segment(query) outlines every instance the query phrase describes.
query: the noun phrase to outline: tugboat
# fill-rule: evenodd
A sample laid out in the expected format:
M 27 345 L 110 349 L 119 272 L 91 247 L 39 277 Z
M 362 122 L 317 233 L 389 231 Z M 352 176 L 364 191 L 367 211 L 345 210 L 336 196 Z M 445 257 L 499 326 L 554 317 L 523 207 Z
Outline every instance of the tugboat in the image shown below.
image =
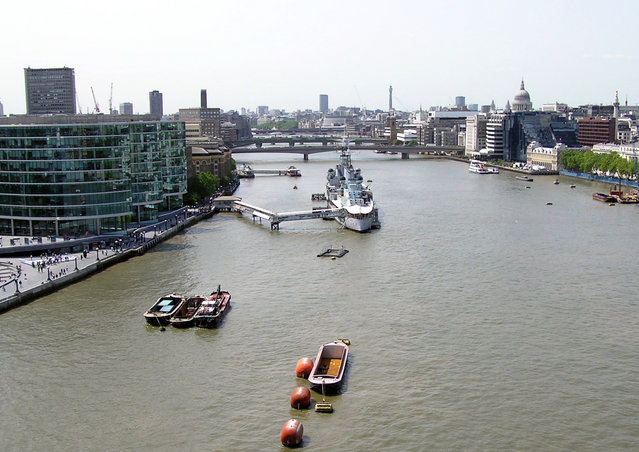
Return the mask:
M 231 307 L 231 294 L 227 291 L 221 291 L 220 286 L 219 285 L 217 291 L 213 293 L 203 301 L 194 316 L 194 323 L 196 327 L 203 328 L 214 328 L 218 326 Z

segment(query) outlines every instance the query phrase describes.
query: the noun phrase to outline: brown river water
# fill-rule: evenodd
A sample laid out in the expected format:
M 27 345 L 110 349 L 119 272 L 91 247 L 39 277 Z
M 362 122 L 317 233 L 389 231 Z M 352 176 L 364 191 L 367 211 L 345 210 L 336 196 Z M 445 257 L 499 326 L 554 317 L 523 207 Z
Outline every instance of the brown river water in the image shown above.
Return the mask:
M 639 288 L 637 273 L 639 206 L 593 202 L 591 192 L 608 190 L 606 185 L 563 177 L 535 176 L 533 183 L 516 180 L 513 174 L 475 175 L 460 162 L 383 155 L 354 151 L 353 162 L 371 182 L 383 227 L 365 235 L 345 230 L 335 221 L 316 220 L 282 223 L 280 231 L 236 214 L 217 214 L 140 256 L 0 316 L 0 450 L 5 451 L 201 451 L 243 451 L 282 450 L 279 433 L 286 420 L 297 417 L 304 426 L 303 451 L 412 451 L 437 450 L 564 451 L 638 450 L 639 444 Z M 279 212 L 310 209 L 312 193 L 323 192 L 326 170 L 337 163 L 337 154 L 327 152 L 304 161 L 299 157 L 241 155 L 236 159 L 258 168 L 300 168 L 302 178 L 260 176 L 243 182 L 236 194 L 247 202 Z M 351 357 L 342 393 L 327 398 L 336 409 L 332 415 L 289 407 L 291 390 L 307 383 L 293 372 L 299 357 L 315 358 L 319 345 L 339 338 L 351 339 Z M 232 293 L 232 309 L 218 330 L 159 328 L 146 325 L 141 314 L 159 297 L 170 292 L 209 293 L 219 285 Z M 324 247 L 342 247 L 350 250 L 341 260 L 316 257 Z

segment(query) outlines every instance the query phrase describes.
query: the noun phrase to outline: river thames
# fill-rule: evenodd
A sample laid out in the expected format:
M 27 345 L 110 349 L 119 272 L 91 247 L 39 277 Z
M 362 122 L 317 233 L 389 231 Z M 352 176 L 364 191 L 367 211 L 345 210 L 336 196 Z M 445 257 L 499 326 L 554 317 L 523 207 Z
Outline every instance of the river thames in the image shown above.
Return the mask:
M 280 231 L 271 231 L 268 223 L 229 213 L 216 215 L 147 252 L 55 293 L 0 315 L 0 379 L 1 383 L 0 450 L 5 451 L 152 451 L 192 450 L 233 451 L 282 450 L 278 434 L 288 418 L 299 418 L 304 426 L 304 451 L 413 451 L 434 450 L 565 451 L 638 450 L 639 444 L 639 284 L 637 277 L 639 206 L 593 202 L 591 192 L 608 190 L 608 185 L 562 177 L 538 176 L 527 183 L 504 171 L 497 175 L 472 175 L 461 162 L 391 156 L 356 150 L 352 160 L 372 186 L 380 214 L 381 229 L 362 234 L 342 229 L 336 221 L 315 220 L 282 223 Z M 302 171 L 302 178 L 263 176 L 243 181 L 236 194 L 244 201 L 279 212 L 311 209 L 311 194 L 323 192 L 326 170 L 337 163 L 338 153 L 312 155 L 307 163 L 301 157 L 242 155 L 236 158 L 257 168 L 285 168 L 292 164 Z M 328 398 L 336 410 L 331 415 L 289 408 L 289 398 L 294 387 L 308 384 L 294 376 L 299 357 L 315 358 L 319 345 L 339 338 L 351 339 L 351 359 L 342 393 Z M 219 285 L 232 293 L 232 309 L 218 330 L 160 330 L 145 324 L 142 313 L 164 293 L 209 293 Z M 342 246 L 350 251 L 341 260 L 316 257 L 323 248 Z

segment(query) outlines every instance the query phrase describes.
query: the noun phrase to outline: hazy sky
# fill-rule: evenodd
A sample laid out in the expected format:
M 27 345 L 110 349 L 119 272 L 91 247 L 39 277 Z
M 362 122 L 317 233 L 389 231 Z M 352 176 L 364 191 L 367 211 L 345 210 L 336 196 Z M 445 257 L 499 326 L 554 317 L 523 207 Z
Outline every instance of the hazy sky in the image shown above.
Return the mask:
M 387 109 L 389 84 L 393 87 L 395 109 L 413 110 L 434 105 L 451 105 L 456 95 L 465 95 L 467 103 L 504 105 L 518 89 L 523 76 L 534 107 L 556 101 L 575 106 L 588 103 L 611 103 L 618 89 L 621 103 L 639 104 L 637 37 L 639 28 L 639 1 L 529 1 L 325 0 L 163 1 L 114 0 L 104 1 L 25 0 L 2 2 L 0 66 L 0 99 L 6 113 L 25 113 L 24 68 L 74 67 L 78 100 L 83 112 L 93 111 L 92 86 L 102 111 L 108 111 L 112 83 L 114 109 L 122 102 L 132 102 L 136 113 L 149 112 L 148 91 L 157 90 L 163 93 L 165 113 L 175 112 L 181 107 L 199 107 L 200 88 L 207 89 L 209 107 L 255 110 L 259 104 L 289 110 L 318 108 L 319 94 L 328 94 L 330 109 L 341 105 Z

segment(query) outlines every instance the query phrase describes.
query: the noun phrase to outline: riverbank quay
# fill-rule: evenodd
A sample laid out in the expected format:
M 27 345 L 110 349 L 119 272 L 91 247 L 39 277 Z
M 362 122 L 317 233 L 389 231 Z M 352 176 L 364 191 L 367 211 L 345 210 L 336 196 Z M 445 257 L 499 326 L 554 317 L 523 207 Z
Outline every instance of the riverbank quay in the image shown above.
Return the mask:
M 483 163 L 487 166 L 497 168 L 503 170 L 521 174 L 532 175 L 557 175 L 561 173 L 558 171 L 547 170 L 535 171 L 531 171 L 520 168 L 515 168 L 511 166 L 497 164 L 487 161 Z M 470 160 L 465 158 L 450 156 L 446 156 L 447 159 L 462 162 L 469 164 Z
M 43 252 L 42 244 L 37 243 L 23 255 L 6 258 L 0 261 L 0 313 L 28 303 L 42 296 L 56 291 L 125 260 L 142 255 L 155 246 L 200 221 L 211 217 L 217 209 L 207 209 L 198 211 L 165 229 L 149 226 L 137 231 L 133 240 L 126 243 L 115 241 L 113 246 L 101 247 L 95 237 L 83 239 L 81 246 L 98 243 L 97 247 L 76 252 L 61 254 L 50 254 L 51 250 L 47 249 Z M 26 245 L 22 244 L 18 247 L 23 254 Z
M 621 185 L 625 186 L 639 190 L 639 182 L 631 180 L 625 179 L 621 179 L 608 176 L 600 176 L 596 174 L 587 173 L 583 173 L 567 170 L 563 170 L 559 171 L 560 175 L 578 178 L 587 180 L 591 181 L 607 183 L 617 185 Z

